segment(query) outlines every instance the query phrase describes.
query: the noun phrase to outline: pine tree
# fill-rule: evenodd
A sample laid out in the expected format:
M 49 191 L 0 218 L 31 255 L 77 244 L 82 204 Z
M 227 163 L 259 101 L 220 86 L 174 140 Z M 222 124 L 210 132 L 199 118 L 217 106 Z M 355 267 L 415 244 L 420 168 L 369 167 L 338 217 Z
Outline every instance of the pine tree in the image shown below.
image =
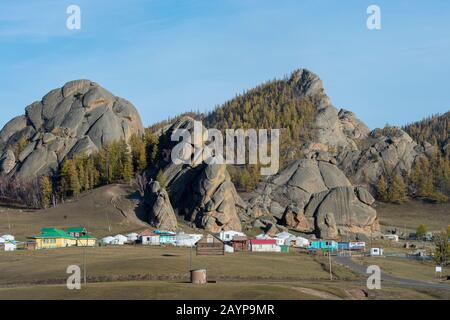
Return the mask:
M 418 226 L 416 230 L 416 235 L 417 239 L 422 239 L 426 236 L 427 230 L 426 226 L 422 224 Z
M 377 197 L 380 201 L 387 202 L 389 199 L 388 194 L 388 190 L 387 186 L 386 181 L 383 175 L 382 174 L 377 184 Z
M 156 181 L 158 181 L 161 187 L 162 188 L 166 188 L 167 186 L 167 181 L 165 176 L 162 170 L 160 170 L 157 175 L 156 177 Z
M 42 176 L 40 179 L 41 200 L 42 207 L 45 209 L 50 205 L 53 191 L 52 185 L 49 178 L 46 176 Z
M 80 186 L 78 174 L 73 160 L 66 160 L 63 165 L 60 172 L 60 191 L 63 195 L 70 196 L 78 196 L 80 193 Z
M 390 187 L 389 190 L 389 201 L 400 204 L 405 202 L 408 200 L 407 195 L 407 191 L 406 186 L 401 175 L 399 174 L 395 174 Z

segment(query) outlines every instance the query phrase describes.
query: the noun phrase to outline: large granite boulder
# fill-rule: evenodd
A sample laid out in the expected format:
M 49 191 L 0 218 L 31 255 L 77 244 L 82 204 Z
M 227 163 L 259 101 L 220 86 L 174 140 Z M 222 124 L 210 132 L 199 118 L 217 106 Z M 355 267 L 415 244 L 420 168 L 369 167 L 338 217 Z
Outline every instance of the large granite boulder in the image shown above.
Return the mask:
M 196 161 L 200 155 L 200 151 L 203 144 L 199 141 L 194 140 L 194 119 L 187 117 L 182 117 L 165 130 L 159 139 L 163 155 L 159 161 L 159 165 L 167 182 L 170 197 L 175 211 L 194 227 L 201 228 L 211 232 L 219 232 L 223 230 L 235 230 L 239 232 L 242 228 L 240 214 L 247 206 L 238 194 L 224 164 L 208 164 L 203 161 Z M 186 130 L 191 133 L 193 139 L 190 143 L 192 148 L 191 163 L 185 164 L 177 164 L 173 163 L 170 156 L 174 147 L 179 142 L 171 141 L 172 134 L 177 129 Z M 207 132 L 202 125 L 199 131 L 203 136 L 203 141 L 207 140 Z
M 151 181 L 147 185 L 144 196 L 144 204 L 146 207 L 148 214 L 148 222 L 155 227 L 165 230 L 171 231 L 175 231 L 178 229 L 178 225 L 176 216 L 171 204 L 169 196 L 166 190 L 160 186 L 159 182 L 155 181 Z
M 288 166 L 278 174 L 267 181 L 260 183 L 254 196 L 249 202 L 252 211 L 263 211 L 263 214 L 277 216 L 279 212 L 272 212 L 272 208 L 284 207 L 284 212 L 279 222 L 287 227 L 302 232 L 310 232 L 321 238 L 337 239 L 355 234 L 375 232 L 379 229 L 376 210 L 372 207 L 374 200 L 370 193 L 362 186 L 354 187 L 326 152 L 309 154 L 309 158 L 295 161 Z
M 25 115 L 17 117 L 8 122 L 0 132 L 0 155 L 2 155 L 2 164 L 0 173 L 13 175 L 22 179 L 26 179 L 45 174 L 52 174 L 64 160 L 78 154 L 85 154 L 90 155 L 110 142 L 122 139 L 128 140 L 132 134 L 143 133 L 143 126 L 138 112 L 130 102 L 115 96 L 97 84 L 89 80 L 77 80 L 66 83 L 62 88 L 54 89 L 44 96 L 41 101 L 36 101 L 25 108 Z M 14 150 L 17 144 L 27 142 L 24 150 L 13 158 L 7 150 Z

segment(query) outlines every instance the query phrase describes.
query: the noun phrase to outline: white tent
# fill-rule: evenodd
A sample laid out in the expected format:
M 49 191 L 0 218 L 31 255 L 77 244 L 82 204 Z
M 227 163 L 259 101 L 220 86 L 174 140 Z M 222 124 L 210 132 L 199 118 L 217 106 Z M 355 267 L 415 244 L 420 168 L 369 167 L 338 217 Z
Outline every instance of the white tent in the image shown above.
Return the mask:
M 127 234 L 126 237 L 128 241 L 133 242 L 138 240 L 139 236 L 137 233 L 129 233 L 131 234 Z
M 6 242 L 6 240 L 4 238 L 0 237 L 0 244 L 2 244 Z
M 104 244 L 113 244 L 115 242 L 115 238 L 111 236 L 107 236 L 109 237 L 106 237 L 102 239 L 101 238 L 101 243 Z
M 174 246 L 187 247 L 194 247 L 199 240 L 203 238 L 203 235 L 199 234 L 190 234 L 180 233 L 175 236 Z
M 118 245 L 122 245 L 126 242 L 128 241 L 127 237 L 124 236 L 120 234 L 119 234 L 114 237 L 114 239 L 115 239 L 113 243 L 114 244 Z
M 0 237 L 7 241 L 14 241 L 15 239 L 15 237 L 11 235 L 7 234 Z
M 232 241 L 235 236 L 247 236 L 243 233 L 238 231 L 229 230 L 227 231 L 221 231 L 219 235 L 219 239 L 226 242 L 228 241 Z
M 274 238 L 273 238 L 266 234 L 262 233 L 258 235 L 254 238 L 259 239 L 276 239 Z
M 282 239 L 286 239 L 289 238 L 294 237 L 294 235 L 289 233 L 290 232 L 283 231 L 285 232 L 278 233 L 276 236 L 276 238 Z
M 307 239 L 299 236 L 293 236 L 286 239 L 284 244 L 286 245 L 303 248 L 308 247 L 309 247 L 310 243 L 311 242 Z
M 17 247 L 15 241 L 6 241 L 6 242 L 2 244 L 2 246 L 4 249 L 4 251 L 15 251 Z

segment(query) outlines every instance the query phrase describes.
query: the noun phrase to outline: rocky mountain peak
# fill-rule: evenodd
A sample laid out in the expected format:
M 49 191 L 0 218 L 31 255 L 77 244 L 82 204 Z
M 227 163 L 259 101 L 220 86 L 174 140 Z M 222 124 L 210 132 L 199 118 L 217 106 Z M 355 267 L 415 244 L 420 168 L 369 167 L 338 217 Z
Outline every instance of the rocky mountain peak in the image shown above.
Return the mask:
M 112 141 L 123 139 L 128 140 L 132 134 L 143 132 L 143 126 L 138 112 L 130 102 L 114 95 L 96 83 L 89 80 L 84 79 L 67 82 L 63 87 L 52 90 L 39 101 L 34 102 L 25 108 L 25 114 L 17 117 L 8 122 L 0 132 L 0 152 L 1 158 L 0 169 L 2 173 L 25 179 L 54 172 L 65 159 L 77 154 L 91 154 Z

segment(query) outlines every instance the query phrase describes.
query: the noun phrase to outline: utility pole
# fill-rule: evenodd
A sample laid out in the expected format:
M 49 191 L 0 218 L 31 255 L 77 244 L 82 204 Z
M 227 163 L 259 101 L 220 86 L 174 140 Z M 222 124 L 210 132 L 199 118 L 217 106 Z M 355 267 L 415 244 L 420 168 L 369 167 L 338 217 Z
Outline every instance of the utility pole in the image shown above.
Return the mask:
M 6 211 L 7 218 L 8 224 L 8 228 L 9 232 L 11 230 L 11 226 L 9 216 L 9 208 L 7 208 Z
M 330 281 L 331 281 L 333 280 L 332 271 L 331 254 L 331 249 L 329 252 L 329 265 L 330 277 Z
M 84 278 L 84 282 L 85 286 L 87 284 L 86 269 L 86 252 L 87 242 L 84 247 L 84 251 L 83 266 L 84 264 L 83 268 Z

